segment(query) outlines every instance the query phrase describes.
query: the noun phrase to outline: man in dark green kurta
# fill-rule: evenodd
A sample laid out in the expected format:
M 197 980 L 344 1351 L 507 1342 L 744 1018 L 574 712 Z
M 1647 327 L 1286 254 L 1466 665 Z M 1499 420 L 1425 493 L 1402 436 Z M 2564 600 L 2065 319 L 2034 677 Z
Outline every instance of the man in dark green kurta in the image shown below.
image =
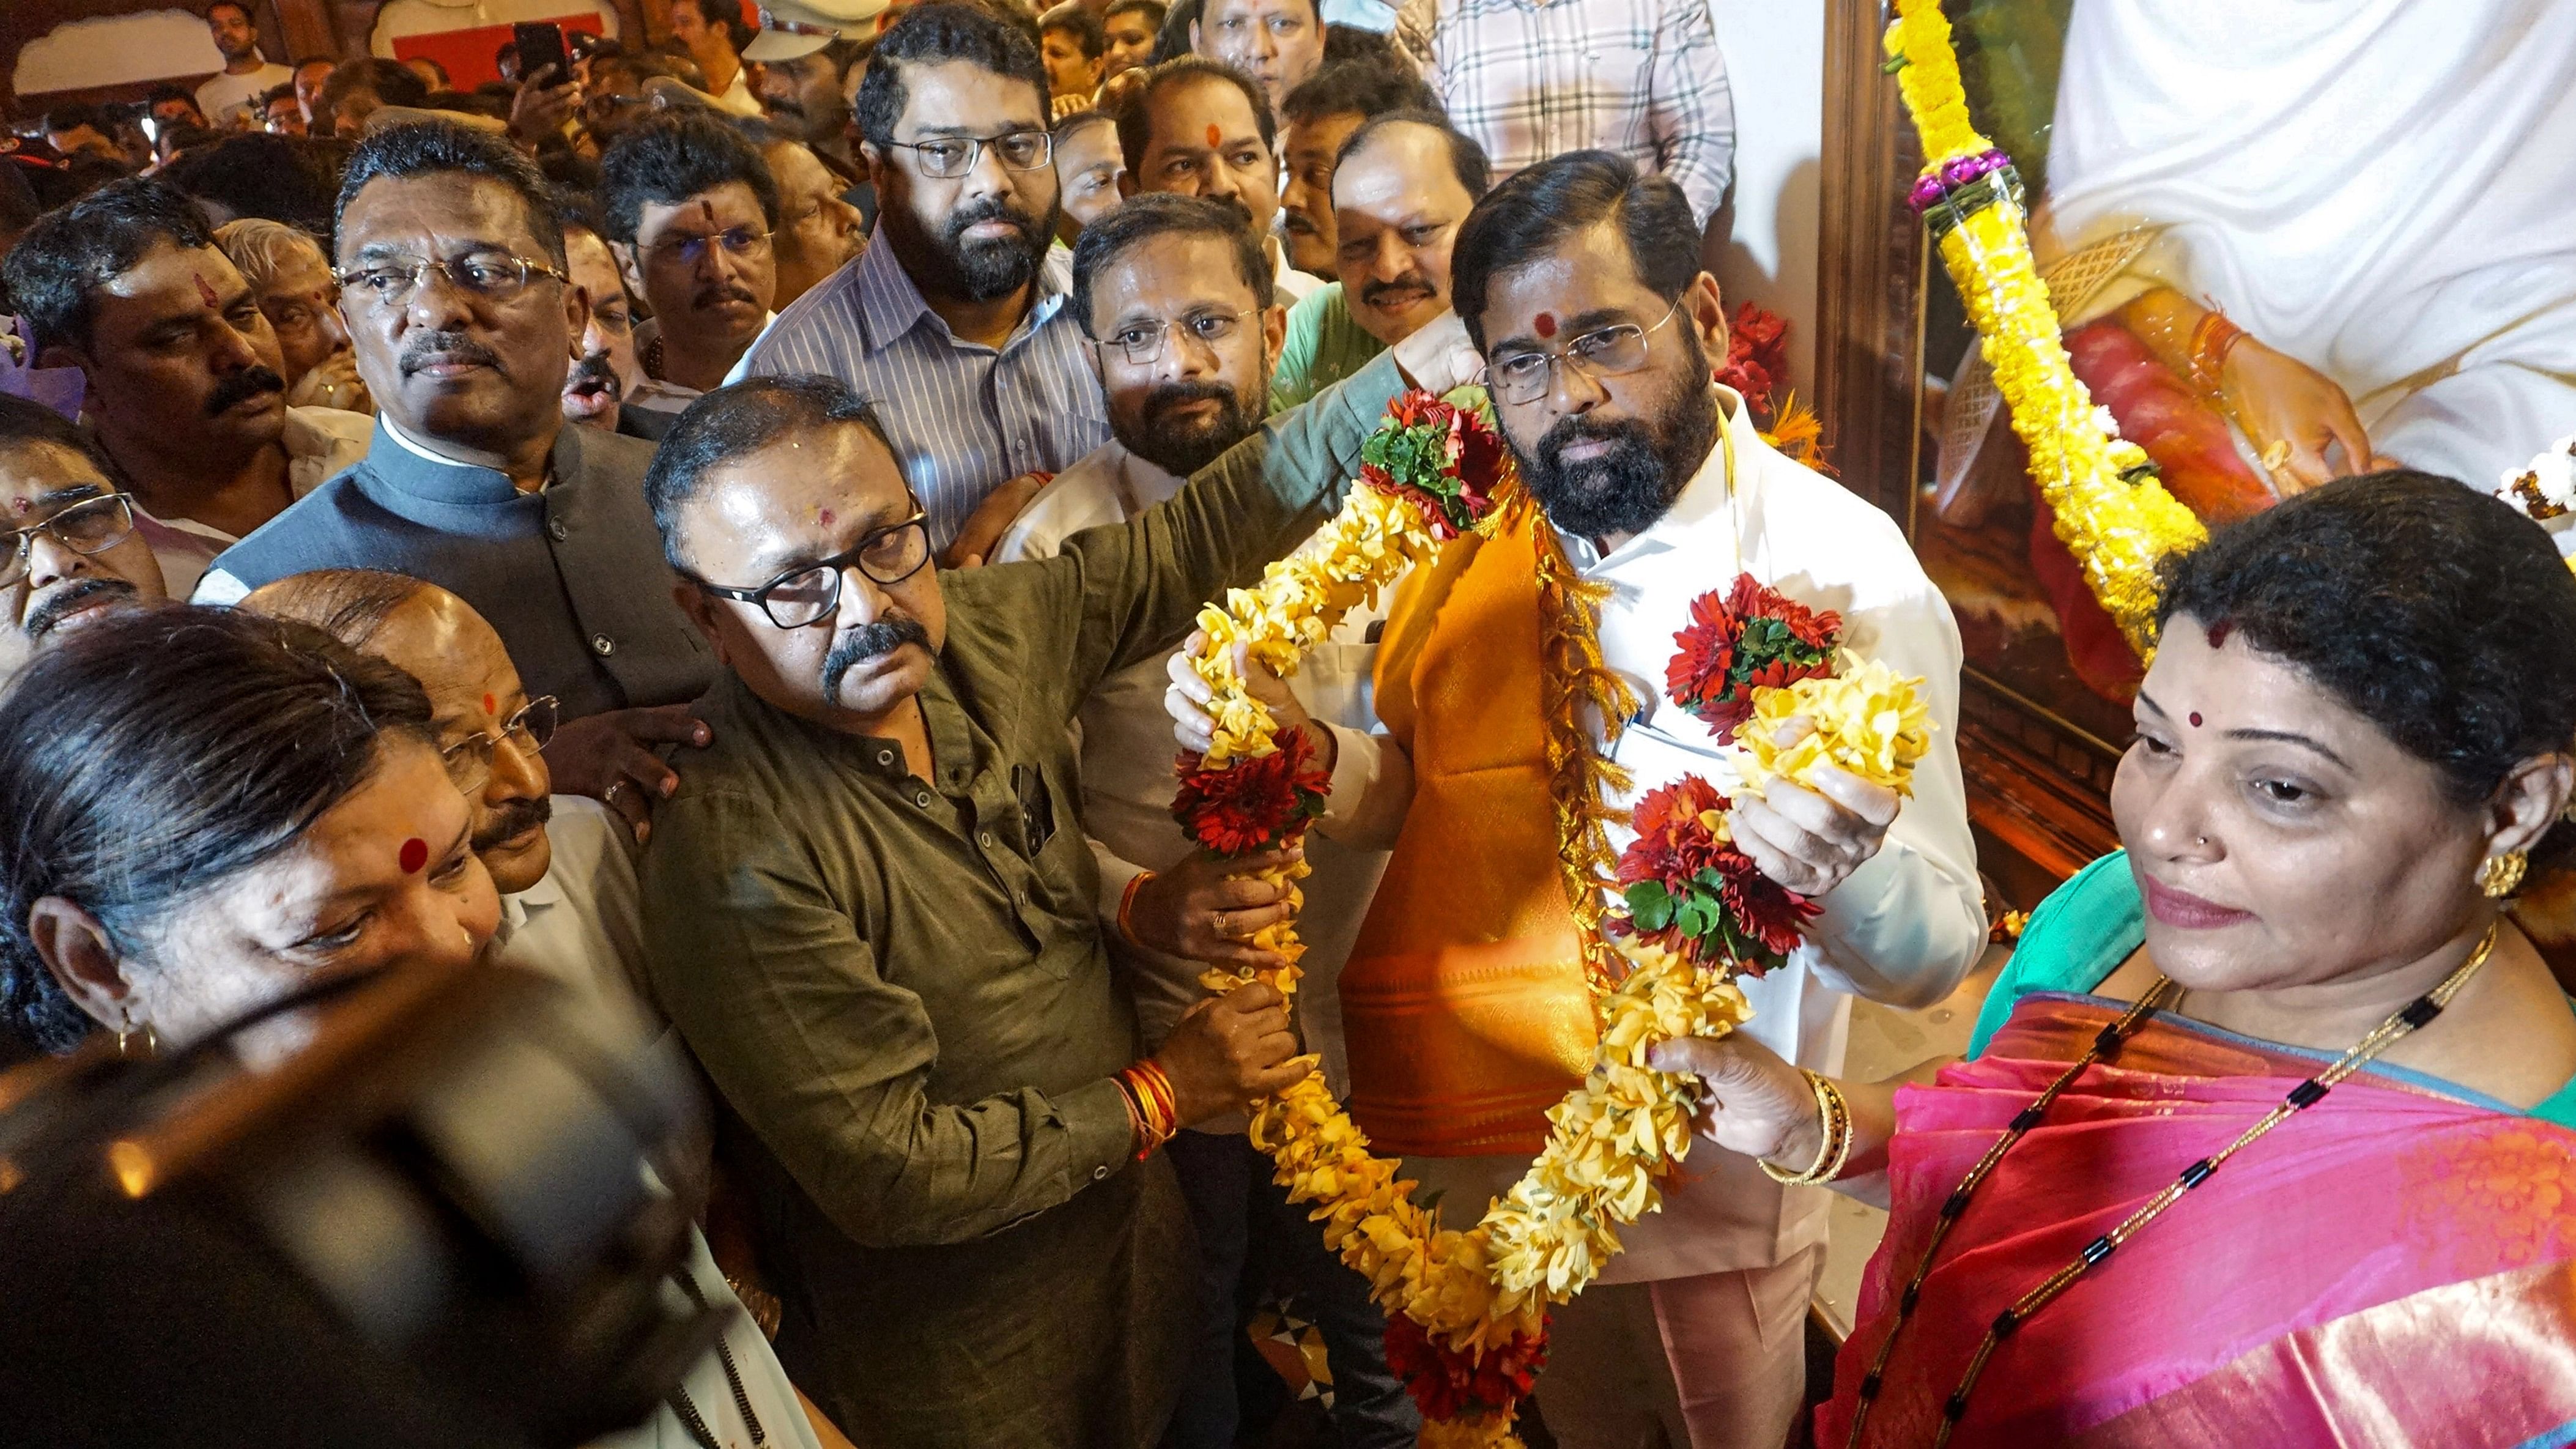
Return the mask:
M 1174 647 L 1202 603 L 1251 580 L 1325 521 L 1401 377 L 1391 355 L 1244 443 L 1134 523 L 1076 534 L 1053 559 L 939 574 L 893 457 L 838 383 L 773 378 L 722 390 L 694 406 L 665 441 L 646 484 L 689 611 L 728 667 L 702 708 L 715 740 L 657 812 L 643 879 L 648 959 L 658 999 L 741 1124 L 773 1282 L 789 1308 L 778 1348 L 797 1380 L 861 1443 L 995 1449 L 1149 1445 L 1169 1412 L 1190 1321 L 1194 1248 L 1173 1177 L 1160 1154 L 1140 1163 L 1116 1073 L 1139 1054 L 1131 1004 L 1104 951 L 1068 726 L 1103 674 Z M 1208 1118 L 1295 1078 L 1277 993 L 1256 986 L 1196 1010 L 1155 1058 L 1171 1077 L 1184 1121 Z

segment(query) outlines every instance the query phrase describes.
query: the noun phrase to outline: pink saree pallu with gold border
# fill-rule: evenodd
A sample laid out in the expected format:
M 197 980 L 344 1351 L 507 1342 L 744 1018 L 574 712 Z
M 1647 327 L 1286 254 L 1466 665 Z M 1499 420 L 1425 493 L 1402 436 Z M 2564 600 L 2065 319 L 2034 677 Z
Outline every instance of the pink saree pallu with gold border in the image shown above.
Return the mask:
M 2223 1446 L 2555 1446 L 2576 1443 L 2576 1132 L 2495 1106 L 2459 1100 L 2396 1068 L 2357 1075 L 2232 1159 L 1998 1345 L 1972 1392 L 1952 1445 Z M 1978 1189 L 1941 1248 L 1866 1419 L 1866 1446 L 1928 1446 L 1984 1332 L 2000 1313 L 2201 1158 L 2225 1146 L 2323 1063 L 2161 1014 L 2067 1089 Z M 1837 1362 L 1835 1398 L 1817 1414 L 1819 1446 L 1848 1444 L 1859 1385 L 1895 1319 L 1895 1300 L 1919 1263 L 1943 1202 L 2022 1109 L 2085 1051 L 2117 1006 L 2043 992 L 2022 999 L 1981 1057 L 1944 1069 L 1935 1086 L 1900 1089 L 1890 1161 L 1891 1228 L 1864 1277 L 1859 1324 Z

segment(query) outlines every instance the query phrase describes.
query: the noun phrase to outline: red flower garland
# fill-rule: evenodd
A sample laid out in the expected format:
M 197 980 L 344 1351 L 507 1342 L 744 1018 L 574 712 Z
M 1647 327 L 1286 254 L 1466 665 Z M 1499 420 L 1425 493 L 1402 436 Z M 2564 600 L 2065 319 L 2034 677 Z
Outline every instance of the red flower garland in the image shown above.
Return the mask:
M 1389 1368 L 1401 1378 L 1426 1419 L 1453 1421 L 1474 1415 L 1507 1413 L 1529 1394 L 1548 1356 L 1544 1320 L 1539 1334 L 1514 1338 L 1476 1357 L 1435 1342 L 1419 1324 L 1401 1312 L 1390 1315 L 1384 1344 Z
M 1686 776 L 1672 785 L 1647 792 L 1632 814 L 1637 837 L 1622 854 L 1616 870 L 1630 915 L 1619 929 L 1707 965 L 1730 962 L 1754 976 L 1776 967 L 1801 943 L 1800 927 L 1822 911 L 1813 901 L 1765 877 L 1752 858 L 1718 835 L 1712 824 L 1731 806 L 1730 800 L 1700 776 Z
M 1726 358 L 1713 370 L 1715 381 L 1739 393 L 1756 414 L 1768 418 L 1774 411 L 1772 394 L 1779 379 L 1787 373 L 1786 335 L 1789 323 L 1785 319 L 1748 301 L 1740 306 L 1730 326 Z
M 1182 753 L 1176 764 L 1178 787 L 1171 811 L 1191 839 L 1218 855 L 1233 856 L 1268 849 L 1301 836 L 1310 820 L 1324 812 L 1331 776 L 1315 763 L 1313 742 L 1306 729 L 1283 730 L 1271 754 L 1238 758 L 1222 768 L 1208 768 L 1198 753 Z
M 1494 507 L 1486 481 L 1499 477 L 1504 457 L 1502 441 L 1476 413 L 1453 406 L 1424 390 L 1405 392 L 1389 405 L 1386 422 L 1363 443 L 1360 481 L 1384 493 L 1411 499 L 1421 510 L 1433 536 L 1444 541 L 1473 529 Z
M 1677 651 L 1667 666 L 1667 691 L 1674 701 L 1709 725 L 1721 744 L 1732 743 L 1735 731 L 1752 713 L 1752 691 L 1757 687 L 1779 688 L 1803 679 L 1830 675 L 1843 624 L 1838 612 L 1812 610 L 1747 575 L 1741 573 L 1722 599 L 1715 589 L 1696 598 L 1691 607 L 1692 624 L 1674 635 Z

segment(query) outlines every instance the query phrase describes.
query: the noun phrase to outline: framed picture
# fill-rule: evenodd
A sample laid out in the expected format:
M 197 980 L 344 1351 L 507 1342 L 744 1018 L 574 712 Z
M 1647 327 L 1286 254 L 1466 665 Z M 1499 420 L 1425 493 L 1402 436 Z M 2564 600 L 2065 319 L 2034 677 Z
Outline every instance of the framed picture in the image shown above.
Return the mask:
M 2576 77 L 2576 9 L 2539 0 L 2364 0 L 2345 6 L 2262 0 L 1948 0 L 1973 119 L 2017 163 L 2031 214 L 2031 241 L 2078 377 L 2157 463 L 2166 487 L 2215 527 L 2333 476 L 2402 464 L 2486 489 L 2576 426 L 2576 94 L 2542 77 Z M 1816 395 L 1830 461 L 1903 524 L 1959 621 L 1966 655 L 1960 743 L 1984 868 L 2018 908 L 2115 843 L 2105 801 L 2125 741 L 2140 665 L 2090 596 L 2030 482 L 1952 283 L 1904 200 L 1921 158 L 1879 46 L 1893 7 L 1873 0 L 1828 0 Z

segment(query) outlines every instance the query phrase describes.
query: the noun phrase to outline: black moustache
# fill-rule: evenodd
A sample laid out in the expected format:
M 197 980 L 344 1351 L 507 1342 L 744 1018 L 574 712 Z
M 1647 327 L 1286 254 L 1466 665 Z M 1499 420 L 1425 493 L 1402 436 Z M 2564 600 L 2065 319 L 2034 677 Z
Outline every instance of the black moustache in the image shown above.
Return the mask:
M 1373 281 L 1363 286 L 1359 295 L 1364 304 L 1375 306 L 1382 305 L 1382 299 L 1395 294 L 1417 295 L 1426 300 L 1436 295 L 1435 289 L 1425 280 L 1416 275 L 1389 282 Z
M 434 353 L 447 354 L 452 358 L 502 370 L 499 357 L 488 348 L 455 331 L 419 334 L 403 351 L 399 371 L 408 376 L 423 365 L 421 358 Z
M 822 671 L 823 694 L 827 701 L 836 701 L 847 672 L 862 662 L 889 653 L 905 644 L 916 644 L 927 650 L 931 641 L 925 627 L 908 617 L 891 616 L 871 623 L 849 633 L 837 641 L 827 656 Z
M 30 639 L 41 639 L 70 615 L 100 594 L 116 594 L 131 600 L 136 594 L 135 587 L 121 579 L 105 578 L 89 578 L 66 586 L 46 598 L 27 614 L 23 630 Z
M 945 231 L 952 248 L 962 244 L 965 230 L 989 221 L 1004 221 L 1022 233 L 1023 237 L 1034 236 L 1036 223 L 997 197 L 958 210 L 952 213 Z
M 533 828 L 545 826 L 551 818 L 550 797 L 540 796 L 532 799 L 512 800 L 498 809 L 484 830 L 476 835 L 470 843 L 473 850 L 480 852 L 493 848 Z
M 207 417 L 218 417 L 246 400 L 269 393 L 283 393 L 286 384 L 279 374 L 263 365 L 253 365 L 221 379 L 209 397 L 206 407 Z
M 738 301 L 747 305 L 758 306 L 757 298 L 748 289 L 737 284 L 727 283 L 701 290 L 692 300 L 692 309 L 706 309 L 727 301 Z
M 576 361 L 567 380 L 565 392 L 577 394 L 585 383 L 599 383 L 598 391 L 613 400 L 622 396 L 622 381 L 610 363 L 606 352 L 589 353 Z

